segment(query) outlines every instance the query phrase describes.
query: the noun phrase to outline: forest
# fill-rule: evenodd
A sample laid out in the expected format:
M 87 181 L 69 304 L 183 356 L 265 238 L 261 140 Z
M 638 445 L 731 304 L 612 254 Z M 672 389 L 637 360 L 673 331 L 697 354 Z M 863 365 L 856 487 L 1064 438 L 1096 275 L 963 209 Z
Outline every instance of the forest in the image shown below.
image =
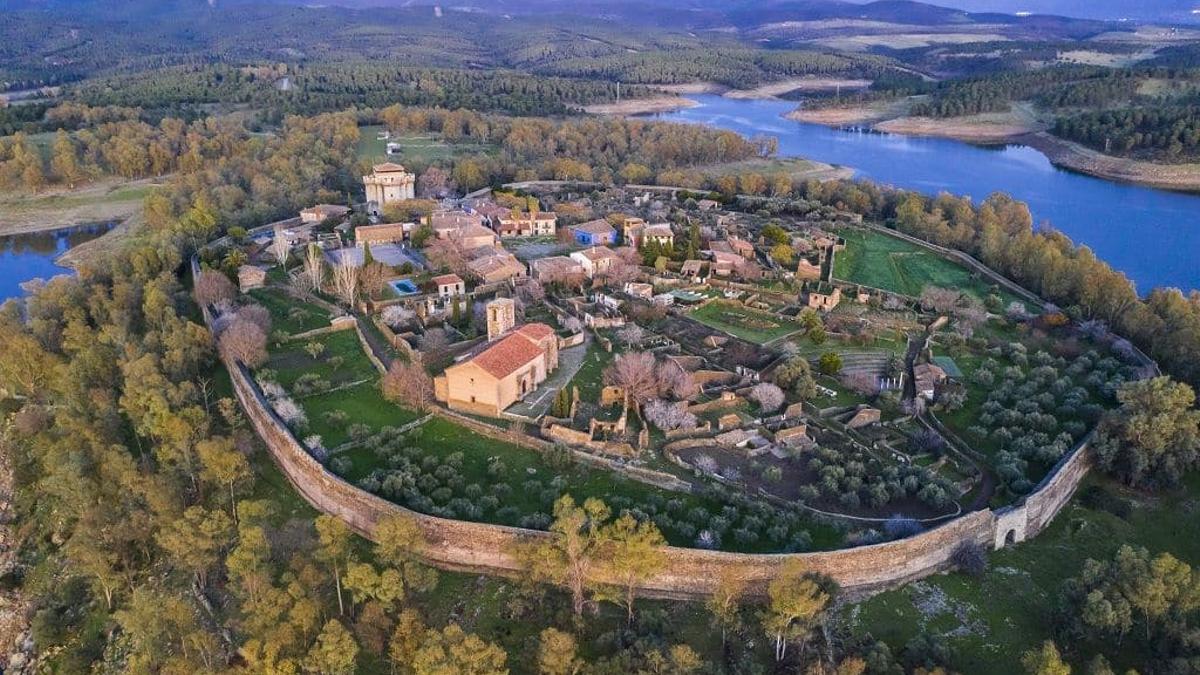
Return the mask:
M 618 87 L 612 82 L 537 76 L 513 71 L 416 68 L 377 62 L 354 61 L 337 63 L 281 65 L 252 68 L 222 65 L 186 66 L 91 80 L 74 90 L 73 97 L 92 106 L 135 105 L 160 114 L 201 116 L 203 104 L 249 105 L 260 111 L 265 122 L 275 123 L 285 115 L 335 111 L 353 107 L 382 107 L 396 102 L 407 105 L 504 112 L 515 115 L 559 115 L 578 110 L 579 106 L 615 100 Z M 623 95 L 637 97 L 649 94 L 643 87 L 625 87 Z
M 1056 119 L 1052 132 L 1056 135 L 1080 143 L 1109 154 L 1139 157 L 1163 161 L 1194 161 L 1200 157 L 1200 104 L 1163 103 L 1112 110 L 1085 112 Z

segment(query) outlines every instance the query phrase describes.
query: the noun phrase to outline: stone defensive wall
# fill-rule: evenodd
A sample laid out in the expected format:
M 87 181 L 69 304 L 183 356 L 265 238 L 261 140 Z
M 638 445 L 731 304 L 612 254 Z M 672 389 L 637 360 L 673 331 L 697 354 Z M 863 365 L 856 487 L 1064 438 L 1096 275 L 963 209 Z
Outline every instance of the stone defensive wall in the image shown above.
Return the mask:
M 668 547 L 669 564 L 663 572 L 640 585 L 643 595 L 696 600 L 710 594 L 722 572 L 733 567 L 759 593 L 789 559 L 800 558 L 808 570 L 832 577 L 849 595 L 864 595 L 948 569 L 955 553 L 964 543 L 996 548 L 1023 540 L 1040 532 L 1069 500 L 1091 464 L 1085 443 L 1065 458 L 1037 490 L 1020 503 L 1000 510 L 975 511 L 910 538 L 867 546 L 824 552 L 788 554 L 743 554 L 674 547 Z M 353 486 L 332 473 L 311 457 L 273 411 L 242 365 L 227 362 L 238 400 L 277 465 L 301 495 L 318 510 L 338 517 L 364 537 L 373 540 L 378 522 L 391 515 L 405 515 L 418 524 L 425 534 L 426 544 L 420 554 L 428 563 L 444 569 L 514 576 L 523 570 L 513 550 L 522 543 L 550 537 L 546 532 L 441 518 L 413 512 Z

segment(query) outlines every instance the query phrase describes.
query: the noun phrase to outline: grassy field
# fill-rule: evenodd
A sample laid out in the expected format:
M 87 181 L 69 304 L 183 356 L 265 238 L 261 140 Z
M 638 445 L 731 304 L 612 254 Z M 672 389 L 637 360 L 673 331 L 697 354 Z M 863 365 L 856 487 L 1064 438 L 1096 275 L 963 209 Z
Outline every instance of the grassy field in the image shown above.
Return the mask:
M 715 301 L 707 304 L 690 313 L 689 317 L 710 327 L 748 341 L 759 344 L 768 343 L 801 330 L 801 326 L 791 320 L 731 303 Z
M 315 375 L 335 386 L 365 379 L 373 379 L 379 374 L 362 352 L 361 344 L 354 330 L 343 330 L 314 337 L 310 339 L 290 342 L 274 349 L 266 367 L 276 372 L 276 381 L 289 389 L 299 377 L 309 374 Z M 309 344 L 319 344 L 325 348 L 315 359 L 304 348 Z
M 922 630 L 945 635 L 954 652 L 953 671 L 986 675 L 1005 675 L 1022 671 L 1019 655 L 1052 636 L 1054 611 L 1062 582 L 1080 573 L 1084 560 L 1108 558 L 1124 543 L 1147 547 L 1152 553 L 1169 552 L 1193 566 L 1200 562 L 1200 476 L 1192 473 L 1184 490 L 1161 497 L 1129 492 L 1098 477 L 1090 479 L 1082 489 L 1104 489 L 1138 505 L 1127 519 L 1083 506 L 1078 497 L 1060 513 L 1049 529 L 1030 541 L 997 552 L 990 557 L 990 569 L 979 580 L 959 573 L 939 575 L 877 596 L 846 611 L 845 618 L 857 633 L 868 633 L 889 643 L 895 653 Z M 1112 661 L 1116 672 L 1146 666 L 1146 645 L 1132 634 L 1119 646 L 1059 642 L 1078 671 L 1099 649 Z
M 435 162 L 442 162 L 461 155 L 487 153 L 495 149 L 481 144 L 460 143 L 452 144 L 443 141 L 438 134 L 413 134 L 393 136 L 390 141 L 379 138 L 380 132 L 384 131 L 384 126 L 366 126 L 360 128 L 360 138 L 356 155 L 358 159 L 376 162 L 391 161 L 423 167 Z M 386 149 L 389 142 L 399 143 L 403 148 L 399 155 L 387 155 Z
M 271 313 L 273 331 L 281 331 L 290 335 L 302 333 L 329 325 L 329 313 L 318 305 L 303 302 L 280 290 L 271 288 L 261 288 L 250 291 L 249 295 Z
M 846 248 L 836 254 L 834 262 L 834 277 L 845 282 L 860 284 L 915 297 L 928 285 L 961 290 L 982 299 L 989 295 L 992 285 L 976 277 L 967 269 L 914 244 L 878 232 L 856 229 L 845 229 L 838 232 L 847 240 Z M 1006 303 L 1018 299 L 1002 293 Z
M 568 386 L 579 388 L 581 400 L 594 403 L 599 401 L 600 392 L 603 387 L 602 377 L 603 371 L 614 360 L 616 352 L 606 352 L 600 347 L 597 341 L 592 341 L 589 345 L 587 354 L 582 365 Z

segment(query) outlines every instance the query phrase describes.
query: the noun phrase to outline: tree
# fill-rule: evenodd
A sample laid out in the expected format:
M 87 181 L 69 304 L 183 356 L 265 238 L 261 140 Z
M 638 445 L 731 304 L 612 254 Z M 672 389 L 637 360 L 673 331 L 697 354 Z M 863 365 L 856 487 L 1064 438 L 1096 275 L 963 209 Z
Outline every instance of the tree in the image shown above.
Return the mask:
M 633 401 L 641 404 L 658 395 L 659 384 L 655 368 L 655 356 L 648 352 L 630 352 L 618 355 L 611 365 L 602 372 L 604 384 L 622 387 Z
M 577 675 L 582 669 L 584 664 L 577 656 L 577 646 L 576 639 L 571 634 L 549 627 L 541 632 L 539 640 L 538 657 L 538 671 L 540 675 Z
M 775 643 L 775 655 L 777 662 L 785 659 L 788 643 L 799 642 L 802 648 L 809 634 L 829 603 L 830 595 L 815 576 L 805 572 L 802 560 L 792 559 L 784 564 L 778 575 L 768 586 L 768 605 L 763 617 L 764 628 Z
M 56 134 L 52 149 L 51 168 L 55 174 L 71 188 L 87 176 L 79 161 L 77 148 L 72 140 L 65 130 L 60 129 Z
M 801 400 L 808 400 L 816 396 L 816 382 L 812 374 L 811 366 L 807 358 L 796 354 L 775 369 L 774 374 L 774 382 L 783 389 L 791 389 Z
M 282 228 L 277 227 L 274 231 L 274 235 L 269 249 L 278 264 L 281 268 L 286 269 L 291 250 L 291 243 L 287 235 Z
M 303 278 L 309 291 L 313 293 L 318 292 L 322 287 L 324 280 L 324 258 L 320 247 L 314 243 L 310 243 L 306 249 L 303 265 Z
M 549 529 L 553 536 L 547 541 L 533 544 L 518 551 L 527 563 L 532 575 L 536 578 L 567 587 L 572 597 L 572 607 L 576 617 L 582 617 L 592 571 L 600 561 L 604 550 L 601 529 L 610 514 L 608 507 L 599 499 L 589 498 L 580 507 L 570 495 L 563 495 L 554 503 L 554 519 Z
M 345 614 L 345 610 L 342 592 L 342 576 L 349 562 L 351 553 L 350 547 L 352 534 L 345 522 L 335 516 L 323 514 L 316 518 L 315 525 L 317 531 L 319 544 L 316 554 L 317 558 L 331 567 L 334 575 L 336 592 L 339 608 L 339 614 Z
M 402 668 L 408 673 L 427 630 L 427 628 L 416 609 L 409 608 L 402 611 L 397 618 L 394 630 L 388 646 L 388 657 L 394 668 Z
M 669 431 L 677 429 L 694 429 L 697 425 L 697 419 L 695 415 L 687 411 L 687 405 L 686 401 L 670 402 L 655 398 L 646 404 L 644 413 L 647 421 L 664 431 Z
M 1021 663 L 1029 675 L 1070 675 L 1071 667 L 1063 661 L 1057 648 L 1053 641 L 1047 640 L 1038 648 L 1026 651 L 1021 658 Z
M 266 363 L 268 356 L 266 347 L 267 337 L 260 327 L 250 321 L 236 317 L 231 325 L 222 332 L 218 340 L 218 345 L 221 352 L 226 357 L 242 363 L 251 368 L 257 368 Z
M 777 264 L 785 266 L 791 265 L 794 259 L 794 252 L 790 244 L 782 243 L 773 246 L 770 250 L 770 256 Z
M 765 382 L 761 382 L 753 387 L 750 392 L 749 397 L 758 403 L 762 411 L 768 413 L 776 411 L 784 403 L 785 399 L 784 393 L 777 385 Z
M 617 581 L 618 586 L 614 593 L 606 589 L 603 595 L 626 608 L 628 624 L 633 622 L 635 592 L 638 585 L 661 571 L 668 564 L 664 549 L 666 541 L 657 526 L 651 521 L 639 521 L 627 511 L 602 530 L 600 535 L 604 541 L 602 569 L 606 576 Z
M 406 586 L 413 592 L 424 592 L 432 590 L 438 582 L 437 571 L 423 564 L 420 558 L 420 554 L 427 544 L 425 534 L 413 516 L 402 514 L 394 514 L 385 517 L 377 523 L 375 536 L 377 541 L 375 549 L 377 559 L 398 569 L 402 570 Z
M 332 278 L 334 291 L 341 301 L 349 307 L 353 307 L 357 302 L 359 291 L 359 270 L 350 255 L 342 255 L 333 266 Z
M 329 619 L 304 659 L 304 671 L 326 675 L 352 675 L 356 669 L 356 663 L 359 647 L 350 632 L 337 619 Z
M 841 371 L 843 364 L 841 356 L 835 352 L 827 352 L 822 354 L 818 361 L 818 367 L 821 373 L 828 375 L 836 375 Z
M 1116 392 L 1121 407 L 1103 421 L 1093 447 L 1100 465 L 1129 484 L 1141 486 L 1167 486 L 1176 484 L 1188 470 L 1195 467 L 1200 459 L 1200 412 L 1194 408 L 1196 394 L 1187 384 L 1173 382 L 1168 376 L 1126 383 Z
M 219 561 L 219 555 L 232 540 L 233 526 L 231 519 L 219 510 L 210 511 L 197 505 L 186 508 L 181 516 L 162 528 L 158 533 L 157 542 L 170 556 L 176 565 L 193 573 L 198 586 L 204 588 L 207 584 L 207 572 Z
M 237 297 L 237 290 L 229 278 L 222 273 L 211 269 L 202 269 L 194 280 L 194 293 L 197 303 L 203 306 L 221 306 L 232 302 Z
M 200 441 L 195 447 L 202 466 L 201 475 L 203 479 L 228 491 L 230 502 L 230 516 L 237 522 L 236 493 L 237 485 L 248 481 L 253 476 L 246 456 L 237 450 L 231 438 L 213 438 Z
M 501 647 L 484 641 L 475 635 L 465 633 L 457 623 L 451 623 L 440 631 L 431 629 L 426 632 L 423 643 L 414 655 L 412 666 L 415 675 L 507 675 L 508 671 L 506 667 L 507 655 Z
M 745 578 L 735 566 L 731 565 L 722 568 L 717 580 L 717 585 L 713 593 L 706 602 L 706 607 L 712 615 L 714 624 L 720 627 L 722 636 L 722 645 L 725 645 L 729 629 L 736 629 L 739 624 L 739 605 L 746 592 L 748 584 Z
M 419 412 L 426 412 L 432 404 L 434 394 L 432 379 L 420 364 L 395 359 L 380 382 L 381 390 L 385 398 Z

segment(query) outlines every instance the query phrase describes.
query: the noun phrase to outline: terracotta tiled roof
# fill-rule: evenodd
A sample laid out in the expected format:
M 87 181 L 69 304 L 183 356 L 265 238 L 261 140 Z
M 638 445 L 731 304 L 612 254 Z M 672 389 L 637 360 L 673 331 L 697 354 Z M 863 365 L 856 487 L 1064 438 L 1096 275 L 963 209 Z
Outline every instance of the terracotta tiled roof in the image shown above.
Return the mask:
M 583 256 L 590 260 L 595 261 L 617 257 L 616 253 L 607 247 L 592 247 L 579 252 Z
M 463 283 L 463 280 L 456 274 L 447 274 L 445 275 L 441 275 L 433 278 L 434 283 L 440 286 L 458 284 Z
M 516 332 L 529 338 L 536 341 L 540 341 L 555 334 L 553 329 L 547 325 L 542 323 L 532 323 L 521 326 Z
M 404 172 L 407 170 L 404 166 L 397 163 L 389 162 L 378 164 L 373 166 L 373 171 L 376 173 Z
M 543 357 L 543 349 L 519 330 L 501 339 L 493 344 L 469 361 L 498 379 L 502 379 L 535 360 Z

